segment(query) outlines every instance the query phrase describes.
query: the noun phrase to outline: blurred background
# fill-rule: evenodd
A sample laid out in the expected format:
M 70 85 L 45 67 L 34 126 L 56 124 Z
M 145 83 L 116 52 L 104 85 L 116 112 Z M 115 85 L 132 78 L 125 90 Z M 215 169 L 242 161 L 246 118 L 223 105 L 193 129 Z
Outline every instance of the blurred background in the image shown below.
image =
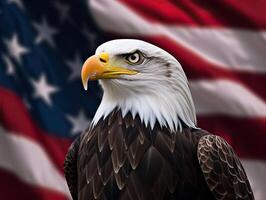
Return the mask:
M 96 82 L 90 84 L 87 92 L 83 90 L 80 78 L 81 67 L 86 58 L 93 54 L 97 46 L 103 42 L 115 38 L 138 38 L 152 43 L 165 49 L 177 58 L 182 65 L 188 77 L 197 112 L 199 127 L 224 137 L 234 148 L 242 160 L 257 200 L 264 200 L 266 195 L 266 33 L 264 29 L 266 28 L 266 0 L 248 0 L 244 1 L 230 0 L 216 1 L 206 0 L 202 1 L 124 0 L 117 1 L 105 0 L 0 0 L 0 199 L 38 199 L 47 200 L 71 198 L 63 176 L 63 160 L 71 141 L 81 133 L 89 124 L 101 100 L 102 91 Z

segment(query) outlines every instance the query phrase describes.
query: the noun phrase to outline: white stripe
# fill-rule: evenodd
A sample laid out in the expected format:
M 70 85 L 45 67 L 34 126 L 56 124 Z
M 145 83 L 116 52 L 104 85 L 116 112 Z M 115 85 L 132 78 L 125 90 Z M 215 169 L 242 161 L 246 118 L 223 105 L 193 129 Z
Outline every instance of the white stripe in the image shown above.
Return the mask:
M 266 42 L 266 32 L 247 31 L 241 30 L 211 28 L 171 27 L 166 28 L 171 32 L 174 40 L 193 51 L 193 52 L 209 62 L 214 64 L 218 67 L 234 70 L 238 70 L 256 72 L 261 72 L 266 73 L 265 62 L 266 64 L 266 52 L 265 48 Z
M 157 28 L 152 28 L 153 26 L 146 21 L 124 5 L 117 1 L 95 0 L 91 0 L 89 3 L 92 13 L 98 25 L 103 29 L 107 31 L 123 34 L 128 35 L 135 35 L 133 36 L 145 34 L 151 35 L 158 34 Z
M 207 61 L 219 67 L 233 70 L 237 70 L 257 72 L 261 72 L 266 73 L 265 62 L 266 64 L 266 53 L 265 49 L 266 41 L 266 32 L 260 31 L 247 31 L 234 29 L 210 28 L 196 28 L 157 24 L 148 21 L 141 17 L 136 13 L 120 2 L 116 1 L 92 0 L 90 3 L 90 7 L 98 25 L 104 30 L 120 34 L 121 35 L 130 35 L 135 37 L 137 35 L 163 35 L 168 37 L 189 49 L 193 52 Z
M 249 90 L 242 85 L 232 81 L 226 80 L 201 80 L 199 81 L 190 81 L 190 87 L 195 104 L 197 114 L 201 115 L 220 114 L 224 114 L 232 116 L 245 117 L 266 117 L 266 103 L 257 96 Z
M 9 171 L 16 175 L 19 178 L 26 183 L 50 189 L 66 195 L 66 197 L 70 198 L 70 194 L 64 177 L 59 172 L 55 167 L 43 149 L 37 143 L 22 136 L 16 135 L 9 132 L 9 133 L 0 126 L 0 167 Z
M 265 182 L 266 178 L 266 163 L 265 161 L 246 159 L 241 161 L 244 167 L 251 185 L 256 200 L 264 200 L 266 196 L 266 186 Z

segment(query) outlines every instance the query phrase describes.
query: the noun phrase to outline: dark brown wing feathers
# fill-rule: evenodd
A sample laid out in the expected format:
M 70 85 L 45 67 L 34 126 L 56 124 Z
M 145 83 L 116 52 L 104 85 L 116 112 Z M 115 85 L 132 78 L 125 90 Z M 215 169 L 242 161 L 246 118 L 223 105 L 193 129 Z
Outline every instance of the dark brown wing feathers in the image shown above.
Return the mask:
M 78 182 L 77 163 L 78 152 L 80 143 L 80 138 L 77 138 L 72 144 L 69 148 L 68 152 L 65 158 L 64 167 L 64 171 L 68 186 L 73 199 L 73 200 L 77 200 L 78 198 L 78 187 L 77 189 Z
M 199 141 L 198 146 L 198 159 L 203 173 L 206 181 L 210 189 L 213 193 L 217 200 L 239 199 L 248 200 L 254 199 L 250 185 L 244 170 L 237 155 L 234 152 L 232 148 L 225 140 L 218 136 L 212 135 L 207 135 L 202 137 Z

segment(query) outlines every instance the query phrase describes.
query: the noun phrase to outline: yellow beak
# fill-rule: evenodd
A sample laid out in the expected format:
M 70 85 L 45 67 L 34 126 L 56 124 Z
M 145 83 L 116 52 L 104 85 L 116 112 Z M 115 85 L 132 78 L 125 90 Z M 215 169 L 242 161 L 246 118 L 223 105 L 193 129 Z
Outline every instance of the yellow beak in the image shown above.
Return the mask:
M 87 83 L 89 80 L 108 79 L 118 78 L 119 75 L 134 75 L 138 73 L 137 71 L 131 70 L 124 68 L 116 66 L 111 66 L 109 63 L 109 57 L 108 53 L 105 53 L 105 52 L 98 55 L 94 55 L 88 58 L 83 65 L 81 73 L 81 77 L 83 85 L 85 90 L 87 90 Z

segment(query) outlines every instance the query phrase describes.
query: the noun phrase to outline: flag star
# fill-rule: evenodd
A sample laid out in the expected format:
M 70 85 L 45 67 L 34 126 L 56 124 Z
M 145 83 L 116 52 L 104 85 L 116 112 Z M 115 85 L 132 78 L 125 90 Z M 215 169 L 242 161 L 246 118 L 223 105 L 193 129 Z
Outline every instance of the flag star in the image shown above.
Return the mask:
M 17 5 L 20 9 L 24 10 L 24 6 L 22 2 L 20 1 L 22 0 L 8 0 L 9 5 L 10 4 L 13 3 Z
M 70 7 L 66 4 L 64 4 L 58 1 L 55 1 L 53 4 L 56 9 L 58 12 L 60 20 L 60 22 L 64 22 L 65 20 L 70 19 L 70 13 L 69 15 Z
M 37 31 L 37 36 L 35 40 L 35 44 L 38 44 L 44 41 L 45 42 L 47 42 L 51 47 L 55 47 L 55 44 L 52 37 L 53 37 L 54 34 L 57 34 L 58 31 L 54 28 L 50 26 L 45 18 L 43 18 L 41 22 L 39 24 L 37 23 L 33 23 L 33 25 Z
M 51 106 L 52 104 L 51 95 L 59 90 L 57 87 L 49 84 L 48 83 L 45 75 L 44 74 L 40 76 L 39 80 L 35 81 L 36 80 L 32 80 L 32 82 L 34 89 L 34 97 L 36 98 L 40 98 L 49 105 Z
M 11 61 L 8 56 L 3 55 L 3 59 L 7 68 L 6 71 L 7 74 L 10 75 L 14 75 L 15 73 L 15 68 L 12 62 Z
M 22 55 L 27 53 L 30 51 L 25 47 L 23 46 L 19 43 L 18 38 L 16 34 L 14 34 L 10 40 L 4 40 L 5 46 L 6 44 L 8 52 L 10 56 L 10 57 L 14 58 L 18 63 L 21 63 Z
M 80 77 L 81 71 L 82 63 L 80 55 L 76 54 L 73 60 L 72 61 L 68 61 L 66 62 L 70 69 L 71 70 L 69 78 L 70 81 Z
M 67 116 L 67 118 L 71 123 L 72 125 L 71 134 L 74 135 L 78 134 L 82 132 L 90 125 L 91 121 L 91 120 L 88 119 L 84 113 L 85 112 L 80 111 L 77 116 L 73 117 L 74 116 Z

